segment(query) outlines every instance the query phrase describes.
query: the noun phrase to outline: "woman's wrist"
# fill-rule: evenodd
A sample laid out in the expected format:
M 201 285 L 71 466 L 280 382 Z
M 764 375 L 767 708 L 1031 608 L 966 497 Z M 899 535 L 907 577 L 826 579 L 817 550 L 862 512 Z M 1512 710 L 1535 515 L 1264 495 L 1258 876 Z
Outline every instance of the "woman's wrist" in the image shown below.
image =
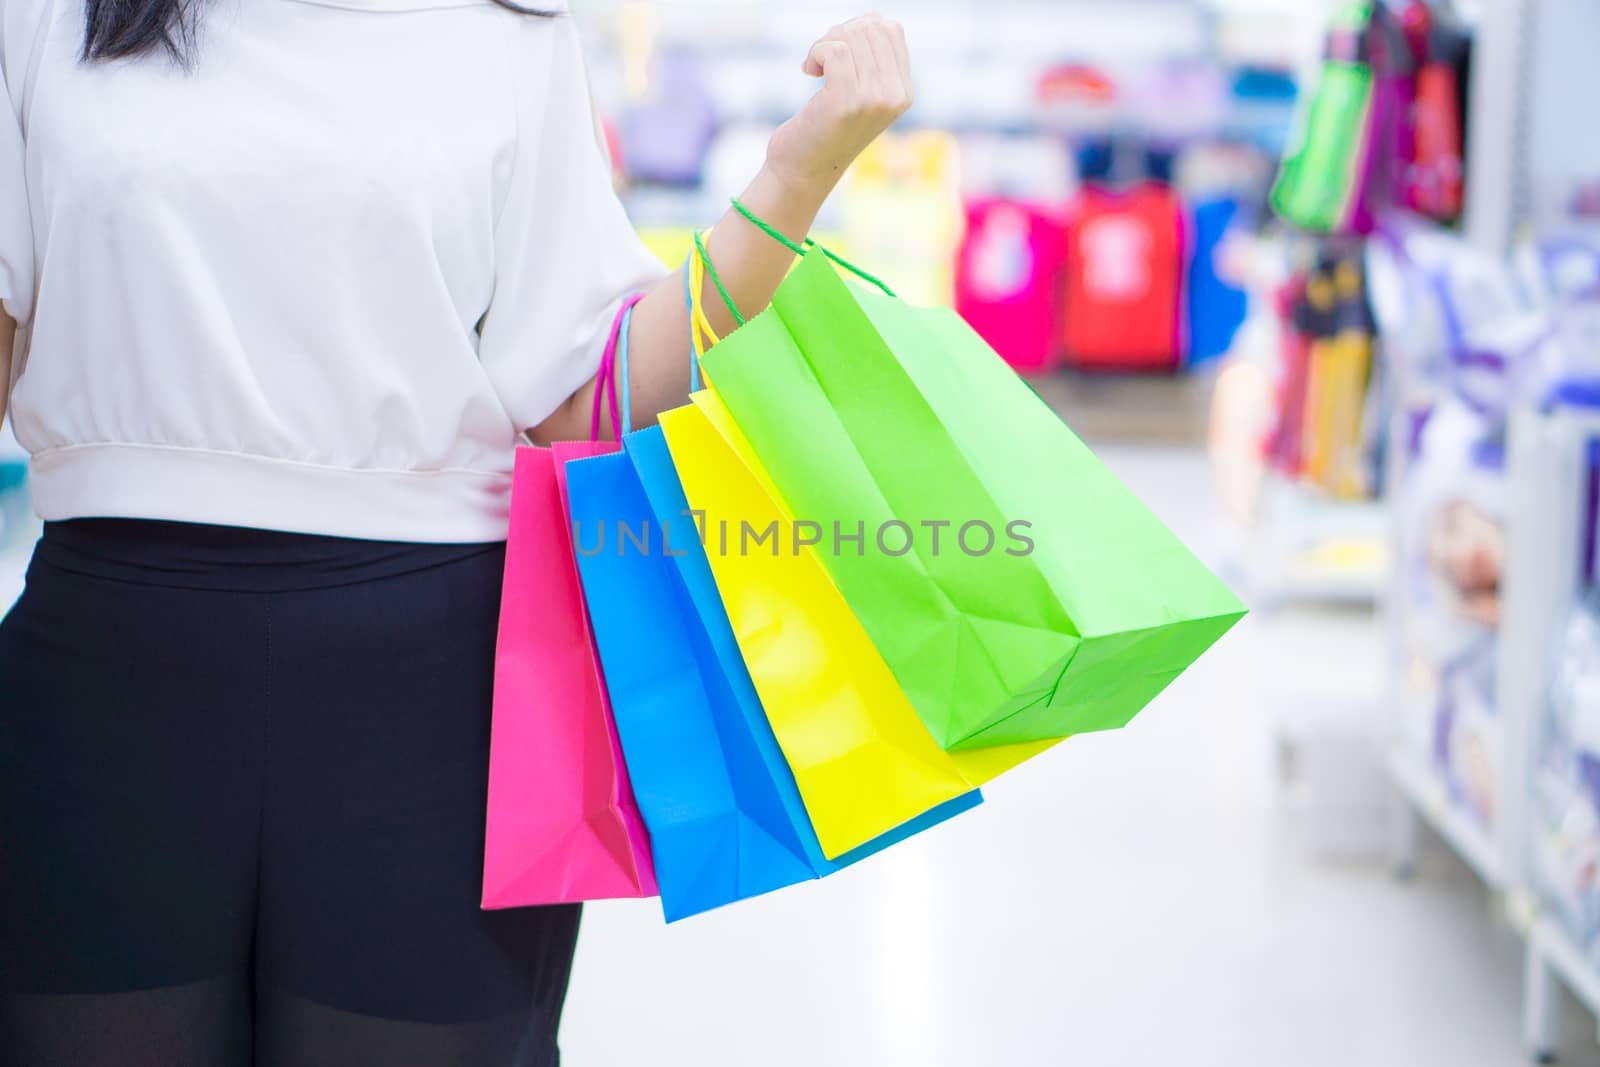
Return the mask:
M 742 202 L 756 215 L 797 244 L 808 236 L 822 206 L 837 184 L 837 179 L 827 181 L 797 178 L 787 175 L 769 163 L 760 170 L 741 197 Z

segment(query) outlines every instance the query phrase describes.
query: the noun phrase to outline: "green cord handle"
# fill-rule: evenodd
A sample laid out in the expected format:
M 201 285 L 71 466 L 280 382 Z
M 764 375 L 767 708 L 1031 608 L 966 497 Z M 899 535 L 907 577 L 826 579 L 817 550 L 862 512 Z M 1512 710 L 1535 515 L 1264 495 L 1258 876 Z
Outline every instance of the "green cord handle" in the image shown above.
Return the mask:
M 803 256 L 811 249 L 817 249 L 830 260 L 878 288 L 891 297 L 897 296 L 882 280 L 858 267 L 807 237 L 803 245 L 793 241 L 753 212 L 736 197 L 731 199 L 732 205 L 741 216 L 765 234 L 797 255 Z M 728 290 L 722 281 L 708 253 L 701 233 L 697 230 L 694 234 L 695 247 L 707 273 L 738 326 L 743 326 L 746 320 L 735 304 Z
M 737 325 L 743 326 L 746 320 L 737 307 L 714 266 L 705 245 L 702 232 L 697 230 L 693 235 L 695 248 L 706 271 L 725 303 Z
M 789 249 L 797 255 L 804 255 L 809 249 L 818 249 L 829 259 L 892 297 L 896 295 L 882 280 L 851 263 L 808 237 L 803 244 L 797 244 L 750 210 L 739 198 L 733 196 L 730 203 L 741 216 L 768 236 Z

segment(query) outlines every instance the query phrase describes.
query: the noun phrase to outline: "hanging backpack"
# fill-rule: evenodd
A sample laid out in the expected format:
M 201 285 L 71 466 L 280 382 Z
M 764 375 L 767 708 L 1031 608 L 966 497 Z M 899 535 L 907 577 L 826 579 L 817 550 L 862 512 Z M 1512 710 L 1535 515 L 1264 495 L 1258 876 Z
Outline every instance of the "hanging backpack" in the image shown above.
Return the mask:
M 1047 373 L 1058 364 L 1057 287 L 1062 265 L 1064 237 L 1061 219 L 1041 207 L 1009 198 L 989 197 L 969 201 L 966 207 L 966 231 L 956 262 L 956 310 L 1014 369 L 1026 373 Z
M 1069 360 L 1080 369 L 1108 371 L 1173 371 L 1179 366 L 1185 328 L 1181 312 L 1187 238 L 1185 216 L 1179 197 L 1170 187 L 1152 181 L 1125 192 L 1086 186 L 1069 215 L 1063 301 L 1064 344 Z

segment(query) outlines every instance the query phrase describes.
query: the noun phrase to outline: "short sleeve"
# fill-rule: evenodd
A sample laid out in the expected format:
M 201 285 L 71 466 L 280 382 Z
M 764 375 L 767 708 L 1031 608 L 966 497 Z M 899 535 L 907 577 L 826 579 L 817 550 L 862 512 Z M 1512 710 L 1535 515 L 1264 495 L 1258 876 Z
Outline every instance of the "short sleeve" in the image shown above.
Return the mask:
M 518 144 L 495 232 L 495 282 L 491 304 L 482 325 L 479 356 L 507 412 L 524 430 L 539 425 L 597 372 L 609 330 L 625 298 L 664 277 L 668 269 L 642 244 L 613 189 L 610 167 L 601 146 L 576 30 L 565 13 L 548 20 L 516 16 L 523 24 L 513 36 L 513 75 L 517 82 Z
M 0 304 L 13 319 L 23 323 L 30 317 L 34 283 L 33 244 L 24 167 L 24 147 L 20 107 L 22 67 L 10 53 L 18 51 L 14 46 L 20 28 L 12 25 L 12 12 L 0 7 Z

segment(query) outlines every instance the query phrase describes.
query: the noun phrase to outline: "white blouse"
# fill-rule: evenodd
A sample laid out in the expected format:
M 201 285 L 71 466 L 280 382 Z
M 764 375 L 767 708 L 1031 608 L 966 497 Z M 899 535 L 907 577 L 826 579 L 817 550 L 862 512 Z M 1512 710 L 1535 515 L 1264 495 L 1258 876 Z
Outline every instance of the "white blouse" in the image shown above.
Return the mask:
M 610 185 L 571 15 L 527 18 L 481 0 L 207 0 L 197 49 L 187 72 L 163 56 L 83 64 L 81 0 L 0 0 L 0 298 L 20 330 L 11 412 L 18 438 L 31 453 L 35 507 L 45 519 L 97 516 L 166 519 L 388 540 L 470 542 L 505 538 L 514 445 L 594 374 L 619 301 L 666 273 L 634 234 Z

